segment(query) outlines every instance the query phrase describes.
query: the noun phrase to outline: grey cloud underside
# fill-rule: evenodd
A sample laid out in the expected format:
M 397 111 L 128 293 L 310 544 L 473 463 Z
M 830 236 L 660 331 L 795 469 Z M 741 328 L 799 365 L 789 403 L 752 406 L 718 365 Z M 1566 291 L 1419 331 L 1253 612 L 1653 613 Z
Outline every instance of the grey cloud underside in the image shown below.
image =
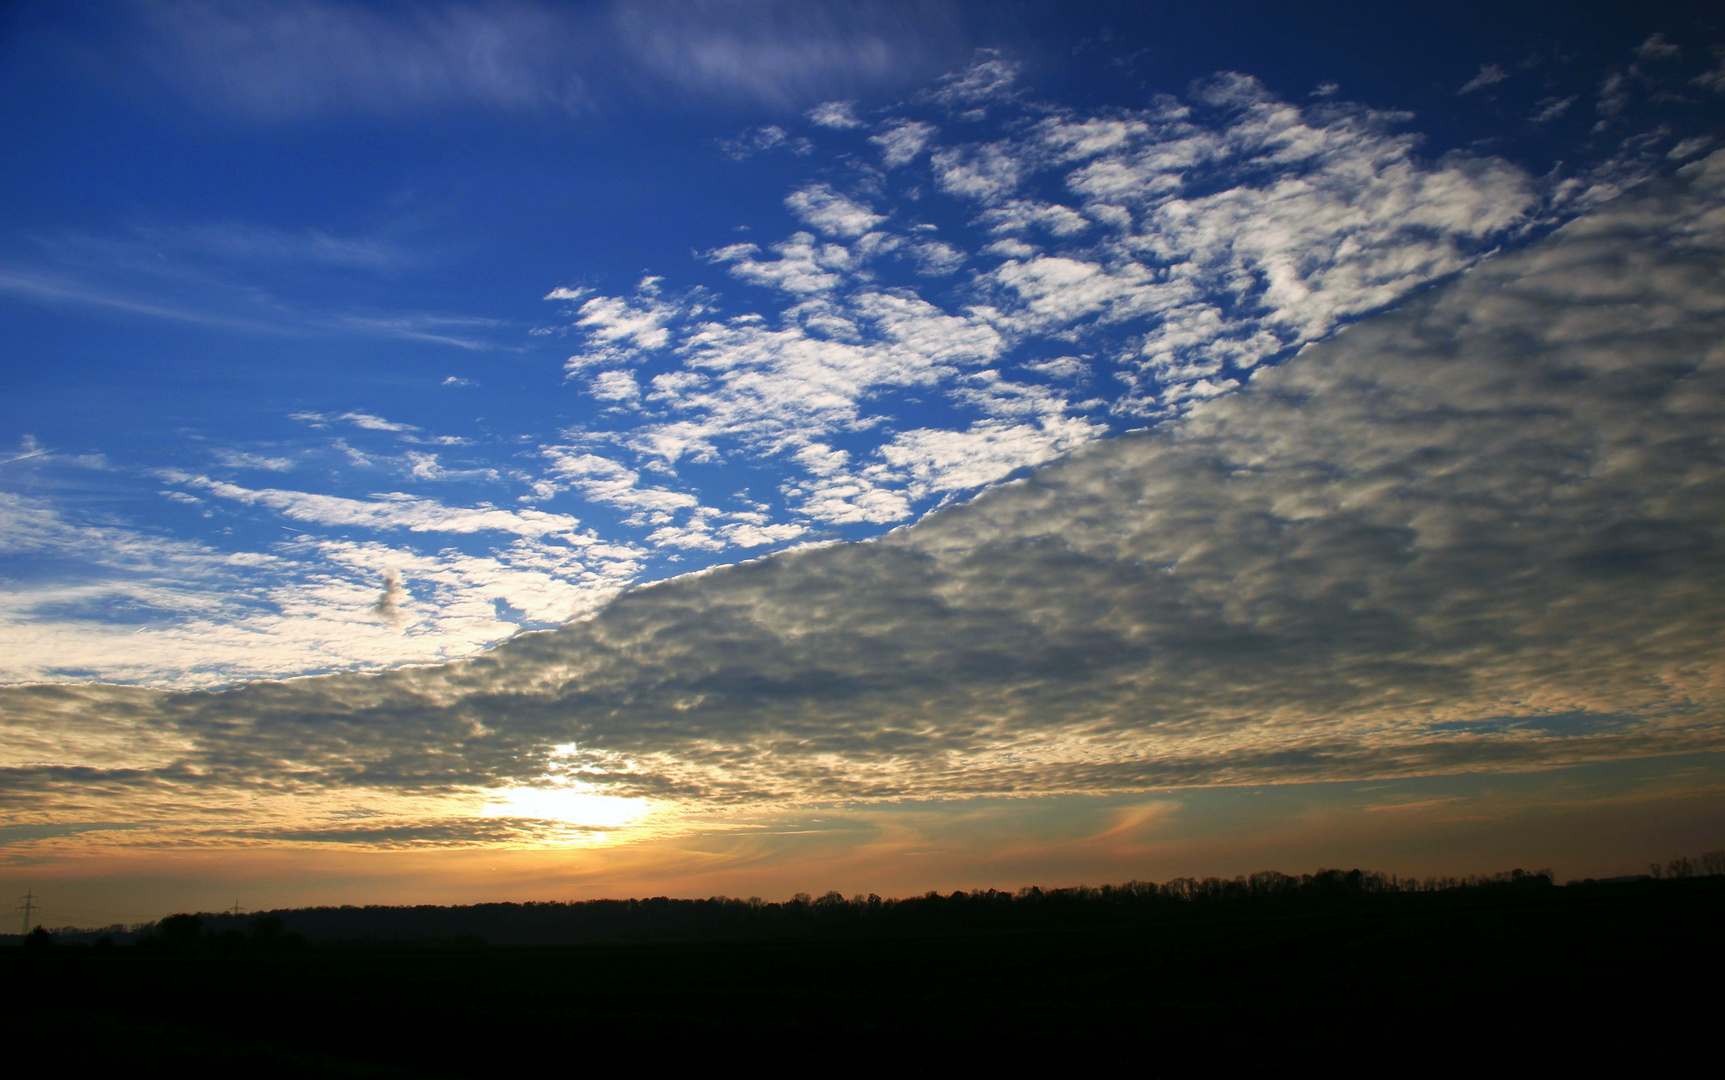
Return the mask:
M 6 729 L 35 731 L 36 743 L 5 772 L 10 800 L 38 806 L 99 803 L 92 790 L 375 787 L 435 791 L 527 781 L 554 769 L 553 746 L 579 740 L 586 778 L 615 793 L 725 803 L 1071 792 L 1539 767 L 1588 760 L 1720 748 L 1725 636 L 1725 155 L 1719 155 L 1346 332 L 1161 429 L 1091 445 L 1021 481 L 871 542 L 805 549 L 635 590 L 588 621 L 517 638 L 478 659 L 369 676 L 343 675 L 178 694 L 97 686 L 0 690 Z M 125 762 L 115 738 L 155 747 L 151 762 Z M 1507 722 L 1540 717 L 1610 717 L 1611 723 Z

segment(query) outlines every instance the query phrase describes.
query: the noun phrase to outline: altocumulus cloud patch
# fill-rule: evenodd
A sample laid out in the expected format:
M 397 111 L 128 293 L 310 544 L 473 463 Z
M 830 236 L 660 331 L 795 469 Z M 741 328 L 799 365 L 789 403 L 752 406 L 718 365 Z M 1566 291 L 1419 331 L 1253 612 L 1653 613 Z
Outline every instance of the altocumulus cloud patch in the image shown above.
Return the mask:
M 1558 764 L 1720 747 L 1722 534 L 1725 523 L 1725 155 L 1715 155 L 1322 344 L 1156 431 L 1093 444 L 1032 475 L 873 541 L 793 551 L 632 591 L 585 622 L 516 638 L 478 658 L 375 675 L 335 675 L 188 694 L 109 687 L 16 687 L 0 691 L 7 800 L 51 820 L 126 822 L 127 808 L 165 802 L 210 808 L 210 834 L 245 831 L 212 816 L 246 790 L 327 799 L 397 799 L 422 820 L 488 789 L 551 780 L 676 808 L 1151 789 L 1159 786 L 1395 776 Z

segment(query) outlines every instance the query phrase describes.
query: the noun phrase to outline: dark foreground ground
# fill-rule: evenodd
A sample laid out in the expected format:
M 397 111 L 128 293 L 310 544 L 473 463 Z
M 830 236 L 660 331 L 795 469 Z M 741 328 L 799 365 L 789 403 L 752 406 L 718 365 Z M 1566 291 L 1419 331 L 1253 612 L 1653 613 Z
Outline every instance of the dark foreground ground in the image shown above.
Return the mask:
M 933 1074 L 982 1068 L 1006 1073 L 1121 1065 L 1141 1071 L 1197 1067 L 1234 1073 L 1309 1061 L 1347 1072 L 1486 1070 L 1532 1066 L 1650 1069 L 1716 1058 L 1725 960 L 1725 878 L 1358 899 L 1342 907 L 1234 904 L 1124 925 L 847 939 L 486 947 L 330 946 L 248 955 L 126 948 L 0 949 L 0 972 L 13 1002 L 6 1058 L 13 1076 L 143 1071 L 184 1075 L 477 1076 L 682 1071 Z

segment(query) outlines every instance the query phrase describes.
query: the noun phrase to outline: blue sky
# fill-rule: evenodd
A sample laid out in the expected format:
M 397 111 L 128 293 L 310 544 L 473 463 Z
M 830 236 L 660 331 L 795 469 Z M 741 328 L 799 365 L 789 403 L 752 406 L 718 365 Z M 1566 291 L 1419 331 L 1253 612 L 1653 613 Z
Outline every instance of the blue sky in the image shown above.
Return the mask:
M 1660 758 L 1716 795 L 1712 632 L 1688 606 L 1709 589 L 1714 478 L 1701 347 L 1717 318 L 1708 296 L 1725 92 L 1725 28 L 1683 5 L 1397 7 L 759 3 L 17 4 L 0 19 L 0 548 L 0 674 L 17 743 L 4 765 L 30 844 L 361 844 L 350 822 L 404 844 L 572 843 L 666 806 L 654 836 L 690 835 L 689 815 L 743 813 L 712 836 L 842 803 L 891 836 L 880 800 L 1055 799 L 1029 817 L 1148 829 L 1181 800 L 1140 794 L 1243 784 L 1341 785 Z M 125 806 L 75 794 L 67 769 L 97 770 Z M 1620 629 L 1564 638 L 1571 608 Z M 1576 425 L 1494 427 L 1514 410 Z M 1671 414 L 1622 412 L 1628 386 Z M 577 802 L 536 818 L 542 790 Z

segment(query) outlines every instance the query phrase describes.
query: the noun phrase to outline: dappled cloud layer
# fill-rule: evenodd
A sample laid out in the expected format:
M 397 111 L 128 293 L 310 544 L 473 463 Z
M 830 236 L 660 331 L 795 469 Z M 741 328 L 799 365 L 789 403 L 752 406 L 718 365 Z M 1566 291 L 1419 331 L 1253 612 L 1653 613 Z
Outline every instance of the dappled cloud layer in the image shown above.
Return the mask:
M 1725 578 L 1725 155 L 1716 155 L 1322 344 L 1156 430 L 1092 444 L 1030 476 L 871 542 L 800 549 L 635 590 L 584 622 L 519 637 L 476 659 L 370 675 L 344 674 L 185 694 L 95 685 L 0 689 L 5 798 L 11 808 L 59 821 L 198 820 L 210 835 L 481 843 L 533 834 L 532 814 L 480 816 L 486 792 L 533 784 L 645 801 L 662 812 L 855 800 L 1089 792 L 1537 767 L 1721 747 Z

